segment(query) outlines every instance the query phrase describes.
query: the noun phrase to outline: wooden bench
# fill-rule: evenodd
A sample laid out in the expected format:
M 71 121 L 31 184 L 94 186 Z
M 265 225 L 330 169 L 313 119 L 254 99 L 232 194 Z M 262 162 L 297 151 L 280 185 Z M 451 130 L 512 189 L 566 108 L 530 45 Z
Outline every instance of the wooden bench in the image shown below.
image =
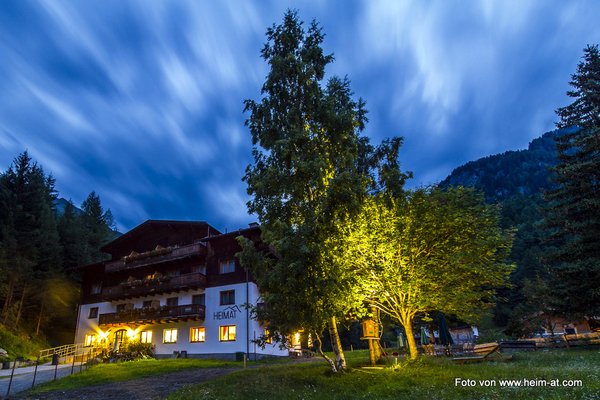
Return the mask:
M 473 351 L 474 356 L 456 357 L 452 359 L 453 361 L 461 364 L 466 363 L 488 361 L 506 361 L 512 359 L 512 356 L 505 356 L 500 353 L 500 347 L 498 343 L 493 342 L 491 343 L 479 344 L 474 346 Z

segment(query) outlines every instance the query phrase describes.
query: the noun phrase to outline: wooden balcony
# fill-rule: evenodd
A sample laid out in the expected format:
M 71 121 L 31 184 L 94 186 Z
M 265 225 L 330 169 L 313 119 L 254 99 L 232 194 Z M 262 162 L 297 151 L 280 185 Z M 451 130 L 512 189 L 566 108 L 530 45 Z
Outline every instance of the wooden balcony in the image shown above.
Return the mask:
M 179 321 L 198 320 L 204 320 L 205 316 L 205 306 L 197 304 L 187 304 L 189 305 L 171 306 L 165 306 L 158 308 L 144 308 L 128 310 L 116 313 L 107 313 L 99 315 L 99 326 L 105 326 L 127 324 L 141 325 L 144 324 L 163 323 Z
M 105 265 L 105 272 L 113 272 L 136 268 L 145 266 L 158 264 L 189 257 L 204 255 L 206 254 L 206 246 L 202 243 L 195 243 L 193 244 L 177 247 L 162 248 L 138 254 L 134 256 L 131 255 L 119 260 L 107 262 Z
M 142 283 L 140 286 L 132 286 L 125 282 L 119 285 L 105 288 L 102 291 L 102 297 L 103 301 L 112 301 L 122 299 L 134 298 L 181 291 L 186 290 L 198 289 L 206 287 L 206 276 L 201 273 L 191 273 L 173 277 L 163 277 L 158 281 Z

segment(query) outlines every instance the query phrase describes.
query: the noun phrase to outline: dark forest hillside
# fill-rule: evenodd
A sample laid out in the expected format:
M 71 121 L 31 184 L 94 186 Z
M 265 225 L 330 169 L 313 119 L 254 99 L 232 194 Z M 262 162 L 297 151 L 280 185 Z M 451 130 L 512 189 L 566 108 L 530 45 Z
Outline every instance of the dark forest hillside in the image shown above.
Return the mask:
M 486 199 L 491 202 L 501 202 L 517 195 L 526 196 L 536 195 L 550 188 L 551 184 L 549 168 L 555 166 L 558 161 L 555 146 L 554 137 L 564 132 L 557 130 L 546 133 L 539 138 L 533 140 L 525 150 L 509 151 L 500 154 L 488 156 L 465 164 L 453 170 L 451 174 L 439 184 L 443 187 L 454 186 L 465 186 L 474 187 L 484 192 Z
M 554 138 L 568 131 L 556 130 L 544 134 L 539 138 L 533 140 L 525 150 L 511 151 L 478 159 L 457 168 L 439 185 L 443 187 L 456 186 L 465 186 L 474 187 L 484 193 L 486 200 L 491 203 L 499 203 L 502 207 L 502 225 L 506 228 L 511 227 L 516 230 L 510 260 L 517 265 L 511 277 L 513 288 L 504 290 L 500 294 L 495 311 L 494 320 L 498 325 L 506 328 L 508 334 L 518 334 L 523 332 L 519 320 L 526 307 L 527 290 L 540 274 L 543 269 L 543 258 L 548 249 L 544 239 L 543 209 L 544 205 L 543 193 L 552 187 L 551 170 L 558 162 Z
M 74 311 L 79 300 L 78 266 L 101 260 L 106 256 L 99 251 L 99 247 L 119 234 L 114 231 L 111 211 L 103 209 L 99 196 L 92 191 L 78 209 L 71 201 L 58 198 L 54 179 L 25 152 L 18 156 L 7 170 L 0 173 L 0 328 L 3 333 L 0 337 L 0 345 L 13 356 L 25 356 L 29 354 L 18 354 L 20 346 L 19 341 L 6 338 L 21 338 L 42 343 L 46 340 L 53 345 L 72 342 L 74 329 Z

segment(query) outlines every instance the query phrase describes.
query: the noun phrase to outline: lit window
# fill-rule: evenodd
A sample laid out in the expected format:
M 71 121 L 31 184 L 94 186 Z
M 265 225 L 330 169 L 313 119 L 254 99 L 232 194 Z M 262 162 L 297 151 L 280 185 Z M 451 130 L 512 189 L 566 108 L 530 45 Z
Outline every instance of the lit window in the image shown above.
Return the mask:
M 235 270 L 235 261 L 233 260 L 227 260 L 225 261 L 221 261 L 219 264 L 219 272 L 220 274 L 233 273 Z
M 168 329 L 164 329 L 163 334 L 163 343 L 176 343 L 177 341 L 177 329 L 175 328 L 172 328 Z
M 270 336 L 270 331 L 268 329 L 264 329 L 264 331 L 265 343 L 269 343 L 268 344 L 272 343 L 272 338 Z
M 98 307 L 93 307 L 89 309 L 89 311 L 88 318 L 90 319 L 99 317 L 98 316 Z
M 85 337 L 84 346 L 89 347 L 94 345 L 96 341 L 96 335 L 92 334 L 87 334 Z
M 190 328 L 190 342 L 205 342 L 205 328 L 203 327 L 193 327 L 195 328 Z
M 140 342 L 143 343 L 152 343 L 152 331 L 142 331 L 140 334 Z
M 236 339 L 236 326 L 234 325 L 229 325 L 227 326 L 220 326 L 220 341 L 235 341 Z
M 227 291 L 221 291 L 220 294 L 220 305 L 230 305 L 235 304 L 235 290 L 229 290 Z

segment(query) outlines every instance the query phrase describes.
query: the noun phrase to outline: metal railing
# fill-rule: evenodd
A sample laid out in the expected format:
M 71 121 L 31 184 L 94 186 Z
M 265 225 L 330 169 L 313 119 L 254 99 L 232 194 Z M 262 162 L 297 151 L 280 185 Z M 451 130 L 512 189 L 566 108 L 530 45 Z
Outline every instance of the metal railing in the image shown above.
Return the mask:
M 70 344 L 42 350 L 39 352 L 32 375 L 31 389 L 35 386 L 38 375 L 38 370 L 40 366 L 40 362 L 48 358 L 52 359 L 51 366 L 44 365 L 44 380 L 56 380 L 58 376 L 59 364 L 63 364 L 61 376 L 72 375 L 73 373 L 82 371 L 84 366 L 89 366 L 88 361 L 98 356 L 104 348 L 97 346 L 88 346 L 81 343 L 77 344 Z M 5 396 L 9 398 L 18 361 L 14 361 Z M 76 362 L 79 362 L 79 368 L 76 372 Z M 70 363 L 70 374 L 64 373 L 69 371 L 67 369 Z

